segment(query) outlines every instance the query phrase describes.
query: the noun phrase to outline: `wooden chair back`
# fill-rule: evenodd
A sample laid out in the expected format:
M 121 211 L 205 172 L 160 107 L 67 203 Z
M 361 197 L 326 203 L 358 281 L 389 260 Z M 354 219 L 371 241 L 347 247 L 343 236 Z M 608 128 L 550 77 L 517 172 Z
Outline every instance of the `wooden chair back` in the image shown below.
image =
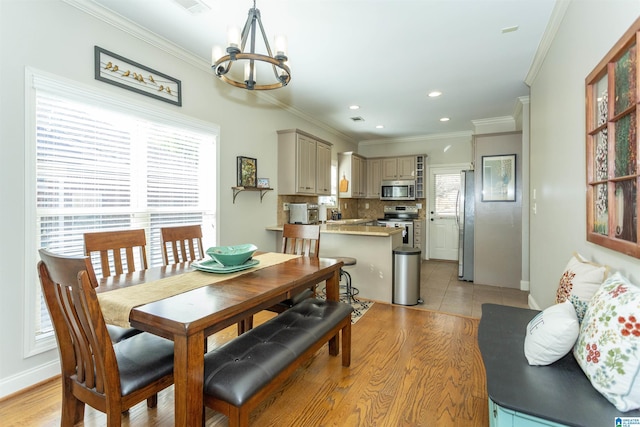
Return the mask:
M 140 269 L 147 269 L 146 238 L 144 229 L 136 229 L 132 230 L 124 230 L 84 233 L 85 255 L 90 256 L 95 252 L 99 252 L 102 274 L 103 277 L 108 277 L 114 274 L 130 273 Z M 135 252 L 138 252 L 139 260 L 142 265 L 136 269 L 135 258 L 136 260 Z M 113 264 L 114 272 L 110 271 Z M 123 250 L 125 255 L 123 259 Z M 126 271 L 123 269 L 126 265 Z
M 107 414 L 107 426 L 120 426 L 122 412 L 146 398 L 149 408 L 157 404 L 157 392 L 172 384 L 173 380 L 171 375 L 124 396 L 122 394 L 119 366 L 113 345 L 109 336 L 96 293 L 97 280 L 89 257 L 63 257 L 41 249 L 38 270 L 44 298 L 50 314 L 58 344 L 62 371 L 63 389 L 62 416 L 61 425 L 74 425 L 83 419 L 85 403 Z
M 282 253 L 294 254 L 311 257 L 318 257 L 320 244 L 320 225 L 284 224 L 282 246 Z
M 187 225 L 185 226 L 167 227 L 161 228 L 161 245 L 164 265 L 193 261 L 204 258 L 204 251 L 202 241 L 202 230 L 200 225 Z M 169 254 L 172 255 L 171 260 Z

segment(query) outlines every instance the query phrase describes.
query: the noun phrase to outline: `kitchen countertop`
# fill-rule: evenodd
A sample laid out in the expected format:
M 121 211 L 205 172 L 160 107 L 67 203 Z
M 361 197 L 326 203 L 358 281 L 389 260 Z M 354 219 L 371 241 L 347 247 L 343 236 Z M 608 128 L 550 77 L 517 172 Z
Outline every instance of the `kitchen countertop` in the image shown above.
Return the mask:
M 329 223 L 320 225 L 320 233 L 337 234 L 367 236 L 386 237 L 403 232 L 403 228 L 392 228 L 376 226 L 353 225 L 353 221 L 351 224 L 347 223 L 343 224 Z M 277 225 L 275 226 L 266 227 L 266 231 L 283 231 L 283 225 Z M 361 220 L 360 224 L 368 222 L 371 220 Z M 344 221 L 351 221 L 349 220 L 341 220 Z

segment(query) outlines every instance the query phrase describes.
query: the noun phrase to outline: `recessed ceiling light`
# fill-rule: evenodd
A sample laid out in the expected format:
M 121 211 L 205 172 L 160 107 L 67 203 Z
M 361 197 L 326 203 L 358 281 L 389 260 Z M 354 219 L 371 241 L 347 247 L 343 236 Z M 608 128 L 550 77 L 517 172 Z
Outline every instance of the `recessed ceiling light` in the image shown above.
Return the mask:
M 357 110 L 361 107 L 357 105 L 352 105 L 348 107 L 350 108 L 348 109 L 353 110 Z
M 440 121 L 442 122 L 446 122 L 450 120 L 450 118 L 448 117 L 444 117 L 440 118 Z
M 438 97 L 442 95 L 442 92 L 438 91 L 433 91 L 429 93 L 428 92 L 428 96 L 433 98 L 434 97 Z
M 384 125 L 377 125 L 376 128 L 379 129 L 383 129 L 384 127 Z

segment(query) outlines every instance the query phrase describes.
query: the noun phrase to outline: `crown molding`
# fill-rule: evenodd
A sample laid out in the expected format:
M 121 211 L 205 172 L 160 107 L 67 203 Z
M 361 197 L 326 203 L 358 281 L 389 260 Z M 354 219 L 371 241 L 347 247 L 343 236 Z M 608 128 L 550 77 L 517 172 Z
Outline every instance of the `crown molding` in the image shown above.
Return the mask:
M 422 142 L 432 140 L 438 140 L 460 138 L 473 138 L 473 131 L 462 131 L 460 132 L 456 132 L 424 135 L 404 138 L 399 138 L 395 139 L 393 138 L 359 141 L 358 146 L 368 146 L 394 143 L 399 143 Z
M 572 0 L 556 0 L 552 13 L 531 65 L 529 71 L 523 81 L 530 87 L 533 83 L 537 75 L 540 70 L 553 41 L 555 37 L 567 10 Z

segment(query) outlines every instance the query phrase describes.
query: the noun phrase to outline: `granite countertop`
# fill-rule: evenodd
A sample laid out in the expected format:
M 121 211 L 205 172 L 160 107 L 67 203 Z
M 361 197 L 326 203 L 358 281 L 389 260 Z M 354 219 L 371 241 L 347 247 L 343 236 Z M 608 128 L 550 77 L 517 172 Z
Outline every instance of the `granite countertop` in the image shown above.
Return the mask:
M 321 233 L 353 235 L 367 236 L 388 237 L 398 233 L 402 233 L 403 229 L 401 228 L 392 228 L 376 226 L 352 225 L 354 224 L 354 222 L 341 224 L 332 223 L 322 224 L 320 228 Z M 281 225 L 266 227 L 266 231 L 283 231 L 283 226 Z M 361 220 L 360 224 L 368 222 L 371 220 Z M 354 220 L 343 220 L 337 222 L 352 221 Z

